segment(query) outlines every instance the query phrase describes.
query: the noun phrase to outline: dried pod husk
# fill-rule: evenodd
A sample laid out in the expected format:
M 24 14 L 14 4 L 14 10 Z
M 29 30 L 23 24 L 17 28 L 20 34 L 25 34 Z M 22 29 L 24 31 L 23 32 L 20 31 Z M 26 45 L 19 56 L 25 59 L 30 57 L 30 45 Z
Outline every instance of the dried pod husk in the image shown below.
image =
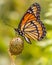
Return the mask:
M 20 37 L 16 37 L 12 39 L 9 45 L 9 51 L 11 54 L 12 55 L 20 55 L 18 54 L 22 53 L 24 47 L 24 43 L 22 39 Z

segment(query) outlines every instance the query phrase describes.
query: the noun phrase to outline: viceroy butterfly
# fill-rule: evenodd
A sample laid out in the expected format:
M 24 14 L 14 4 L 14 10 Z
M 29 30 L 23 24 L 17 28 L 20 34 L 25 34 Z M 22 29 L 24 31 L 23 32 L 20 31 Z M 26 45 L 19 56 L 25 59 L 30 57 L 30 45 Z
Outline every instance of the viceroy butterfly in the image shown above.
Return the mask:
M 30 38 L 34 39 L 35 40 L 42 40 L 46 34 L 46 30 L 44 25 L 40 19 L 40 14 L 41 8 L 39 4 L 37 3 L 32 4 L 31 6 L 27 11 L 23 17 L 18 27 L 18 28 L 15 29 L 15 31 L 19 33 L 19 35 L 23 36 L 28 43 L 31 43 Z

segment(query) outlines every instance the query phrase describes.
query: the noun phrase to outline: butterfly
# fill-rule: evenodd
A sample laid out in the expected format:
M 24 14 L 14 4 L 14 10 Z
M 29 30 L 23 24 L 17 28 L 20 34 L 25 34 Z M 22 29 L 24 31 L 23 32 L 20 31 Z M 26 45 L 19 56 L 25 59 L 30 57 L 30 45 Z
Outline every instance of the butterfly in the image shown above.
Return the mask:
M 33 40 L 38 40 L 38 41 L 43 39 L 46 34 L 46 30 L 44 25 L 40 19 L 40 14 L 41 8 L 39 4 L 37 3 L 33 3 L 35 4 L 32 4 L 24 15 L 22 19 L 21 20 L 20 24 L 19 24 L 18 28 L 15 28 L 15 31 L 19 33 L 18 34 L 22 36 L 22 38 L 23 36 L 25 40 L 29 43 L 31 43 L 31 39 L 30 41 L 31 37 Z

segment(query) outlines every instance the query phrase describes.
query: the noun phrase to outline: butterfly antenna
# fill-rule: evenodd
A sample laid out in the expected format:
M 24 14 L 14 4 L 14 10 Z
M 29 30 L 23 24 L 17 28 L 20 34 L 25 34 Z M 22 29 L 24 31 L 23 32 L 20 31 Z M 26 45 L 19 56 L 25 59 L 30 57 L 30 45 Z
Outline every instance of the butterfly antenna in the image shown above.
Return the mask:
M 15 29 L 14 26 L 11 25 L 5 22 L 5 26 L 6 25 L 14 29 Z
M 15 27 L 11 25 L 8 23 L 6 23 L 10 21 L 9 20 L 8 18 L 3 18 L 4 20 L 3 19 L 4 24 L 14 29 L 15 29 Z
M 16 28 L 13 26 L 5 22 L 5 26 L 6 25 L 12 28 L 16 31 L 19 29 L 17 28 Z

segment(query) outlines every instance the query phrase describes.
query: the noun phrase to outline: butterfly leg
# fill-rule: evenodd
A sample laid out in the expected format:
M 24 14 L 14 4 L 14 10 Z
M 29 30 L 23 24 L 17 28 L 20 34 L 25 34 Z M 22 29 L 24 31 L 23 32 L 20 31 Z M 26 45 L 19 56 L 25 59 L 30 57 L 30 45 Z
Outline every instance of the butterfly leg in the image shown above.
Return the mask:
M 24 37 L 26 41 L 30 44 L 32 44 L 29 38 L 25 36 L 26 37 Z

